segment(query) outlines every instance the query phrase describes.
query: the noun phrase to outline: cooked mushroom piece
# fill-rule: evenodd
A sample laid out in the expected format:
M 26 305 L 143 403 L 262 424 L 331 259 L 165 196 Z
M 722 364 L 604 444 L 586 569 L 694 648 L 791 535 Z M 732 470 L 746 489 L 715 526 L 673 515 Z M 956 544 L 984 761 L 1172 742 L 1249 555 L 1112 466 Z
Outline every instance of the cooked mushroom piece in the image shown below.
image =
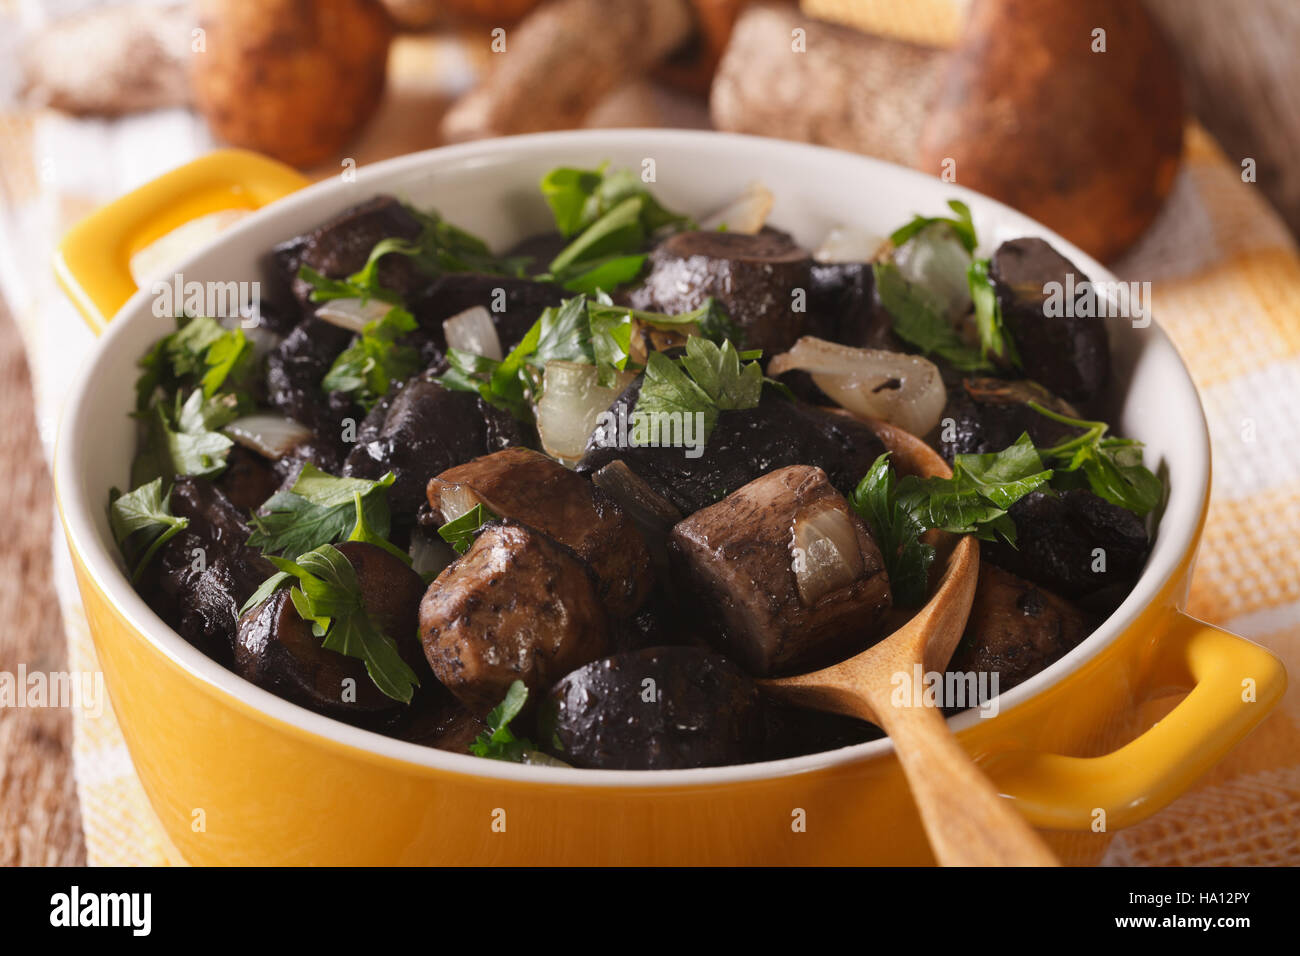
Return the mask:
M 475 393 L 448 390 L 438 383 L 419 377 L 403 386 L 385 406 L 382 422 L 376 429 L 372 418 L 358 433 L 358 443 L 349 451 L 342 474 L 375 480 L 392 470 L 396 480 L 387 495 L 395 522 L 413 524 L 417 510 L 424 501 L 428 479 L 456 464 L 527 440 L 523 430 L 509 415 L 487 404 Z
M 316 306 L 310 302 L 311 285 L 297 276 L 300 268 L 305 265 L 329 278 L 342 279 L 360 270 L 365 264 L 375 245 L 387 238 L 417 239 L 422 231 L 420 221 L 398 200 L 392 196 L 382 195 L 345 210 L 319 227 L 277 246 L 272 252 L 271 261 L 287 279 L 306 316 L 312 314 Z M 378 265 L 379 284 L 406 297 L 429 283 L 409 256 L 388 255 Z
M 589 567 L 569 549 L 539 531 L 513 521 L 499 521 L 485 527 L 469 550 L 440 574 L 429 587 L 420 605 L 419 630 L 426 658 L 435 675 L 473 714 L 485 715 L 502 700 L 513 681 L 521 680 L 534 692 L 543 690 L 564 674 L 608 652 L 610 626 L 607 613 L 598 597 L 595 578 Z
M 310 318 L 301 321 L 267 357 L 265 378 L 269 403 L 290 418 L 309 428 L 317 437 L 318 443 L 333 448 L 340 459 L 345 453 L 342 436 L 344 419 L 360 420 L 364 413 L 349 397 L 340 393 L 328 394 L 322 390 L 321 383 L 337 357 L 350 343 L 353 335 L 346 330 L 317 319 Z
M 276 473 L 271 462 L 257 453 L 237 445 L 229 450 L 225 470 L 217 480 L 216 485 L 237 508 L 250 513 L 258 508 L 278 489 L 281 479 Z
M 1133 512 L 1108 502 L 1086 489 L 1074 489 L 1055 494 L 1036 491 L 1020 499 L 1008 511 L 1016 526 L 1016 546 L 1001 541 L 983 543 L 982 554 L 1000 566 L 1068 598 L 1084 602 L 1089 610 L 1110 612 L 1119 603 L 1140 574 L 1149 550 L 1145 524 Z
M 759 759 L 764 732 L 760 695 L 755 683 L 724 656 L 693 647 L 656 647 L 600 659 L 568 674 L 551 689 L 538 708 L 539 742 L 555 756 L 578 767 L 610 769 L 673 769 L 743 763 Z
M 173 485 L 170 499 L 173 513 L 190 521 L 187 529 L 167 542 L 156 559 L 147 567 L 139 585 L 152 607 L 189 642 L 214 659 L 229 665 L 239 608 L 276 569 L 255 550 L 245 546 L 250 532 L 242 513 L 210 480 L 179 475 Z
M 481 503 L 496 516 L 516 520 L 540 531 L 569 548 L 592 567 L 597 579 L 599 595 L 615 618 L 629 616 L 644 602 L 652 583 L 649 551 L 636 527 L 611 498 L 586 479 L 540 453 L 524 448 L 510 448 L 446 470 L 429 481 L 427 491 L 429 507 L 442 523 L 453 520 Z
M 284 587 L 240 617 L 234 651 L 234 668 L 241 676 L 273 692 L 319 712 L 355 721 L 394 710 L 403 705 L 378 689 L 368 675 L 363 661 L 323 648 L 321 639 L 313 634 L 311 624 L 300 617 L 291 600 L 291 588 Z M 336 546 L 355 570 L 366 610 L 385 635 L 393 639 L 403 660 L 418 674 L 424 674 L 421 685 L 431 685 L 417 639 L 419 603 L 425 589 L 422 579 L 399 559 L 373 544 L 347 541 Z
M 1088 315 L 1077 315 L 1076 302 L 1065 302 L 1066 289 L 1092 290 L 1087 275 L 1042 239 L 1027 237 L 1004 242 L 991 257 L 990 272 L 1004 321 L 1030 379 L 1049 384 L 1054 391 L 1066 400 L 1086 403 L 1099 395 L 1110 379 L 1109 342 L 1104 320 L 1095 315 L 1097 309 L 1085 309 Z M 1048 308 L 1055 283 L 1061 310 Z
M 948 665 L 949 673 L 999 675 L 995 693 L 1004 692 L 1043 670 L 1081 642 L 1090 631 L 1085 614 L 1066 600 L 985 560 L 981 565 L 976 592 L 965 631 Z M 977 701 L 967 700 L 968 706 L 974 706 Z
M 772 389 L 765 389 L 757 409 L 721 411 L 715 428 L 697 457 L 689 457 L 681 447 L 635 446 L 621 440 L 613 423 L 632 420 L 641 386 L 641 379 L 628 386 L 611 407 L 605 421 L 594 431 L 576 471 L 591 474 L 619 458 L 657 494 L 687 515 L 712 504 L 749 482 L 773 470 L 798 463 L 823 468 L 835 488 L 848 495 L 884 448 L 871 428 L 849 416 L 831 413 L 798 401 L 790 401 Z
M 1035 446 L 1041 449 L 1052 447 L 1080 434 L 1082 430 L 1061 423 L 1035 411 L 1026 403 L 1033 401 L 1045 408 L 1071 418 L 1078 418 L 1079 412 L 1037 383 L 1025 380 L 1009 381 L 989 378 L 963 379 L 959 385 L 948 390 L 948 400 L 938 425 L 930 434 L 930 443 L 950 463 L 956 454 L 981 454 L 1000 451 L 1009 447 L 1024 433 L 1028 433 Z
M 872 643 L 878 625 L 891 604 L 890 587 L 879 550 L 866 527 L 818 467 L 790 466 L 764 476 L 677 524 L 671 535 L 675 579 L 688 602 L 715 625 L 717 646 L 758 676 L 795 672 L 850 655 Z
M 726 310 L 729 317 L 743 330 L 745 347 L 762 349 L 769 355 L 786 350 L 806 330 L 807 314 L 795 297 L 809 288 L 811 257 L 785 233 L 767 229 L 755 234 L 695 231 L 678 233 L 661 243 L 650 256 L 650 270 L 643 284 L 627 293 L 632 307 L 670 313 L 690 312 L 712 297 Z
M 518 344 L 545 308 L 559 305 L 565 294 L 558 285 L 507 276 L 472 273 L 449 273 L 436 279 L 427 288 L 409 301 L 409 309 L 423 329 L 433 333 L 442 345 L 443 321 L 476 306 L 481 306 L 487 310 L 498 335 L 504 354 Z

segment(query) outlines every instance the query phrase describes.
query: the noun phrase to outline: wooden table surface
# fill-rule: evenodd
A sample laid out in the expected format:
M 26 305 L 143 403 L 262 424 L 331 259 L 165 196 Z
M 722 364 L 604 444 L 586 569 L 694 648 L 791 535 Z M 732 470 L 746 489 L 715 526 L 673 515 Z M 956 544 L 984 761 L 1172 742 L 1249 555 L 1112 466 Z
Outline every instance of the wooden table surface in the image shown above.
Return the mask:
M 1258 162 L 1259 185 L 1300 236 L 1300 44 L 1300 0 L 1146 0 L 1166 26 L 1185 63 L 1191 105 L 1232 158 L 1252 157 Z M 6 537 L 0 549 L 0 671 L 14 672 L 21 661 L 33 670 L 52 671 L 66 667 L 64 639 L 51 578 L 49 545 L 52 528 L 52 488 L 37 441 L 28 372 L 18 332 L 0 301 L 0 402 L 6 410 L 6 427 L 0 431 L 0 486 L 6 490 L 0 510 Z M 71 767 L 71 719 L 63 709 L 0 709 L 0 865 L 48 865 L 84 863 L 85 853 Z

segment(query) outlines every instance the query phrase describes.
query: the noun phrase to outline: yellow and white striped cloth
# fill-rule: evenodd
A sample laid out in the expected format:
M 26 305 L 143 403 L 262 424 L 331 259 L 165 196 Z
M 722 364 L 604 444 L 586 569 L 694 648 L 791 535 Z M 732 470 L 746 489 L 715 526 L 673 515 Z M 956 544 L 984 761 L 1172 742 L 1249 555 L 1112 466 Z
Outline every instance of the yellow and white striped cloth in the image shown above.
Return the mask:
M 1117 267 L 1123 279 L 1153 280 L 1155 314 L 1180 347 L 1202 392 L 1213 440 L 1216 485 L 1188 611 L 1266 644 L 1300 674 L 1300 564 L 1292 552 L 1300 538 L 1300 420 L 1294 408 L 1300 396 L 1300 258 L 1295 244 L 1255 186 L 1241 182 L 1236 158 L 1225 158 L 1202 131 L 1189 132 L 1185 161 L 1168 206 L 1145 240 Z M 33 372 L 42 440 L 50 450 L 66 385 L 94 341 L 50 279 L 48 255 L 64 230 L 92 208 L 211 147 L 200 122 L 183 111 L 167 111 L 106 123 L 0 107 L 0 184 L 7 204 L 0 222 L 0 286 L 23 331 Z M 1142 825 L 1118 835 L 1107 862 L 1118 864 L 1300 864 L 1300 689 L 1292 688 L 1277 711 L 1193 791 Z M 89 862 L 96 865 L 166 863 L 168 853 L 130 762 L 110 707 L 100 718 L 75 713 L 75 766 Z M 58 530 L 53 551 L 73 670 L 98 670 Z M 429 145 L 409 137 L 434 125 L 386 124 L 382 112 L 356 155 L 371 159 Z M 0 1 L 0 61 L 5 61 L 13 18 L 41 16 L 34 2 Z M 430 59 L 405 52 L 414 85 L 429 88 Z M 393 57 L 399 85 L 406 68 L 400 47 Z M 454 55 L 439 68 L 458 74 L 464 63 Z

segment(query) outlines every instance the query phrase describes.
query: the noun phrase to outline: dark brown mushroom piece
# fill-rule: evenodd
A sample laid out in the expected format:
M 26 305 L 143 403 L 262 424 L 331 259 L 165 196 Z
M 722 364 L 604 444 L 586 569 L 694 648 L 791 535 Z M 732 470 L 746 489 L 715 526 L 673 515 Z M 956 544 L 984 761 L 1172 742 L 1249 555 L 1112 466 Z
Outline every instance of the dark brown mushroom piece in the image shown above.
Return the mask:
M 948 389 L 948 399 L 941 419 L 929 437 L 929 442 L 949 463 L 957 454 L 982 454 L 1001 451 L 1011 446 L 1025 432 L 1039 449 L 1050 448 L 1082 433 L 1081 429 L 1061 423 L 1038 412 L 1028 405 L 1031 401 L 1066 417 L 1079 418 L 1079 412 L 1037 383 L 1026 380 L 1007 381 L 989 378 L 967 379 Z
M 291 587 L 284 587 L 240 617 L 234 651 L 234 671 L 257 685 L 313 710 L 353 722 L 365 723 L 377 715 L 388 714 L 404 704 L 386 695 L 371 681 L 363 661 L 322 647 L 322 638 L 313 635 L 311 624 L 301 618 L 290 600 Z M 355 571 L 366 610 L 383 633 L 394 641 L 403 660 L 420 676 L 421 686 L 432 684 L 418 641 L 418 608 L 425 589 L 422 579 L 398 558 L 376 546 L 361 542 L 346 542 L 336 546 Z
M 760 696 L 755 682 L 722 655 L 693 647 L 656 647 L 599 659 L 568 674 L 551 689 L 538 708 L 539 743 L 556 757 L 577 767 L 606 769 L 674 769 L 744 763 L 760 759 L 765 730 Z
M 1098 316 L 1099 301 L 1086 274 L 1041 238 L 1027 237 L 1004 242 L 992 256 L 989 270 L 1005 324 L 1029 378 L 1045 384 L 1067 401 L 1086 403 L 1099 396 L 1110 380 L 1109 342 L 1104 319 Z M 1066 299 L 1069 288 L 1079 290 L 1073 302 Z
M 487 404 L 477 394 L 451 390 L 419 376 L 402 387 L 384 407 L 381 424 L 373 418 L 358 432 L 358 443 L 348 452 L 342 474 L 375 480 L 392 470 L 396 478 L 387 495 L 394 521 L 401 525 L 413 525 L 420 505 L 425 502 L 428 479 L 457 464 L 511 446 L 526 443 L 529 437 L 518 423 L 506 413 Z
M 608 652 L 610 628 L 607 612 L 599 598 L 594 573 L 574 552 L 537 530 L 509 520 L 487 525 L 466 553 L 443 571 L 430 585 L 420 605 L 419 630 L 425 656 L 436 677 L 473 713 L 482 717 L 498 704 L 516 679 L 524 682 L 532 692 L 541 692 L 566 673 Z
M 880 552 L 868 529 L 818 467 L 790 466 L 765 475 L 676 525 L 671 540 L 675 579 L 685 603 L 714 625 L 716 646 L 758 676 L 797 672 L 846 657 L 872 644 L 881 620 L 891 605 L 890 587 Z
M 810 282 L 811 257 L 788 234 L 768 229 L 756 234 L 709 231 L 680 232 L 663 241 L 651 254 L 649 271 L 643 283 L 626 294 L 632 307 L 676 314 L 698 308 L 712 296 L 743 332 L 744 347 L 761 349 L 769 356 L 788 349 L 800 335 L 805 334 L 807 322 L 806 297 Z
M 712 504 L 751 481 L 778 468 L 798 464 L 821 467 L 841 494 L 850 494 L 884 448 L 871 428 L 851 417 L 824 411 L 803 402 L 788 400 L 773 389 L 765 388 L 758 408 L 721 411 L 716 426 L 698 455 L 692 458 L 682 447 L 634 445 L 621 441 L 617 428 L 606 423 L 633 420 L 643 378 L 636 380 L 614 401 L 604 422 L 596 428 L 577 467 L 578 473 L 594 473 L 616 460 L 621 460 L 657 494 L 687 516 Z
M 1140 575 L 1150 549 L 1145 524 L 1137 515 L 1084 489 L 1073 489 L 1053 494 L 1037 491 L 1018 500 L 1008 511 L 1016 527 L 1016 544 L 1012 546 L 1001 540 L 982 543 L 982 555 L 1007 570 L 1084 605 L 1091 612 L 1108 613 L 1124 598 Z
M 322 452 L 340 460 L 346 452 L 343 436 L 345 418 L 360 422 L 365 412 L 344 393 L 326 393 L 320 386 L 334 361 L 353 339 L 352 332 L 311 317 L 299 323 L 267 356 L 265 376 L 268 400 L 271 405 L 312 431 Z
M 966 628 L 947 668 L 949 673 L 965 675 L 997 675 L 997 685 L 988 684 L 990 696 L 1006 691 L 1045 669 L 1080 643 L 1090 632 L 1087 616 L 1070 602 L 985 560 L 981 565 L 976 592 Z M 968 706 L 975 706 L 977 701 L 967 700 Z
M 239 445 L 235 445 L 229 449 L 226 461 L 226 468 L 216 480 L 216 485 L 237 508 L 249 512 L 256 511 L 279 487 L 281 480 L 272 463 L 258 453 Z
M 496 516 L 516 520 L 540 531 L 569 548 L 592 568 L 597 578 L 599 596 L 616 619 L 629 616 L 644 602 L 652 584 L 649 552 L 635 525 L 608 495 L 585 478 L 544 455 L 525 448 L 510 448 L 443 471 L 427 483 L 428 504 L 435 520 L 445 523 L 459 517 L 481 504 Z
M 188 476 L 177 476 L 170 497 L 173 513 L 190 521 L 187 529 L 167 542 L 144 572 L 138 586 L 152 608 L 189 642 L 214 659 L 229 666 L 239 608 L 276 569 L 255 550 L 245 546 L 250 533 L 243 514 L 210 480 Z
M 271 254 L 271 265 L 289 285 L 305 316 L 313 315 L 316 305 L 310 301 L 311 285 L 297 275 L 304 265 L 329 278 L 342 279 L 360 270 L 366 263 L 375 245 L 388 237 L 415 241 L 423 231 L 419 219 L 395 197 L 380 195 L 343 211 L 319 227 L 275 247 Z M 410 256 L 388 255 L 380 261 L 377 272 L 379 284 L 406 298 L 429 284 Z
M 476 306 L 486 308 L 496 330 L 504 354 L 517 345 L 545 309 L 559 305 L 565 295 L 558 285 L 509 276 L 474 273 L 449 273 L 435 279 L 428 287 L 408 301 L 409 309 L 423 330 L 434 336 L 439 345 L 445 347 L 443 321 Z

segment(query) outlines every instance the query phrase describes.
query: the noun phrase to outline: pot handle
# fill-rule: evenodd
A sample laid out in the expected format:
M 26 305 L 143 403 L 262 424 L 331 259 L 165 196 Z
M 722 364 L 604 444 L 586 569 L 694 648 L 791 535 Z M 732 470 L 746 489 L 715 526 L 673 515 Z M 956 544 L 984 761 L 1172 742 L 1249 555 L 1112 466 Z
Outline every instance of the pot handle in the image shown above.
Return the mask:
M 310 181 L 291 167 L 253 152 L 231 149 L 212 152 L 153 180 L 96 211 L 68 231 L 54 254 L 54 269 L 58 282 L 97 335 L 137 289 L 130 271 L 130 258 L 140 249 L 186 223 L 201 216 L 227 209 L 257 209 L 307 185 Z
M 1088 758 L 1029 752 L 1003 752 L 981 762 L 1003 792 L 1014 800 L 1018 810 L 1036 827 L 1060 830 L 1115 830 L 1138 823 L 1177 798 L 1264 719 L 1283 694 L 1287 677 L 1281 661 L 1268 651 L 1248 640 L 1175 611 L 1174 622 L 1157 646 L 1153 677 L 1159 686 L 1190 686 L 1190 692 L 1162 719 L 1130 743 L 1106 755 Z

